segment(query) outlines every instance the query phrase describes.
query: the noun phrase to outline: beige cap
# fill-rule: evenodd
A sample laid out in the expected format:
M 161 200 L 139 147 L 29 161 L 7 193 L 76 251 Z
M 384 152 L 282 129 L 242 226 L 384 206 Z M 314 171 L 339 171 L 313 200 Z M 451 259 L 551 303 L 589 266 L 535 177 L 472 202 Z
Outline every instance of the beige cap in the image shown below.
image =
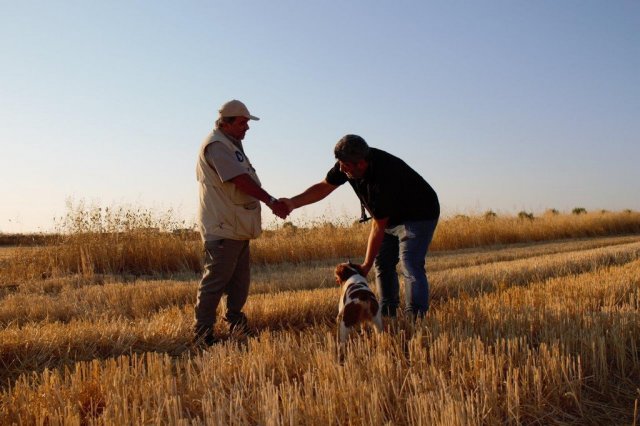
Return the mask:
M 254 116 L 250 114 L 245 104 L 238 100 L 231 100 L 222 105 L 219 111 L 220 117 L 236 117 L 240 116 L 245 117 L 251 120 L 259 120 L 259 118 Z

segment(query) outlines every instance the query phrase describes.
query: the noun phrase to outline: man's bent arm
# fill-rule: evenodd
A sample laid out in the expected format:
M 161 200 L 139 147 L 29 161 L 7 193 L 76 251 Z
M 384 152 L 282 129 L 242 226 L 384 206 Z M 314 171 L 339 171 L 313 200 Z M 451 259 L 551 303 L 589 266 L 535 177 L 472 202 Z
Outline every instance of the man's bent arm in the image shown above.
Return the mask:
M 246 194 L 251 196 L 259 200 L 268 205 L 272 195 L 269 194 L 263 189 L 247 174 L 241 174 L 229 180 L 238 188 L 238 189 Z
M 330 184 L 325 180 L 310 187 L 302 193 L 296 196 L 291 198 L 290 201 L 295 209 L 306 205 L 314 203 L 323 199 L 327 196 L 337 188 L 337 186 Z
M 239 190 L 265 203 L 272 211 L 275 215 L 283 219 L 290 213 L 289 207 L 284 203 L 280 201 L 272 201 L 272 196 L 263 189 L 247 174 L 242 174 L 231 179 L 230 180 Z
M 384 232 L 388 222 L 388 218 L 379 219 L 373 218 L 372 224 L 368 240 L 367 250 L 364 263 L 361 266 L 364 276 L 366 276 L 372 267 L 379 251 L 384 237 Z

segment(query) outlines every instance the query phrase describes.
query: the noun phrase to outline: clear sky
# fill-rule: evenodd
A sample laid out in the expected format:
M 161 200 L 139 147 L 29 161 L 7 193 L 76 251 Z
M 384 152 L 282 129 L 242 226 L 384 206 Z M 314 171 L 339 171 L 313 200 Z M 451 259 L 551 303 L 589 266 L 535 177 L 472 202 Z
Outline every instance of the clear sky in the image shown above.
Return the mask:
M 18 1 L 0 0 L 0 232 L 32 232 L 52 230 L 53 218 L 63 215 L 67 198 L 103 205 L 131 205 L 161 210 L 174 208 L 184 220 L 194 221 L 197 199 L 194 165 L 199 144 L 212 127 L 220 104 L 232 98 L 243 100 L 260 121 L 252 123 L 244 145 L 267 191 L 276 196 L 292 196 L 321 180 L 333 163 L 332 146 L 347 132 L 361 135 L 372 145 L 400 157 L 420 173 L 438 192 L 444 214 L 531 211 L 585 209 L 640 209 L 640 1 L 608 1 L 292 1 Z M 358 217 L 360 204 L 347 184 L 322 202 L 293 212 L 293 221 L 332 216 Z M 273 215 L 265 214 L 266 224 L 275 222 Z

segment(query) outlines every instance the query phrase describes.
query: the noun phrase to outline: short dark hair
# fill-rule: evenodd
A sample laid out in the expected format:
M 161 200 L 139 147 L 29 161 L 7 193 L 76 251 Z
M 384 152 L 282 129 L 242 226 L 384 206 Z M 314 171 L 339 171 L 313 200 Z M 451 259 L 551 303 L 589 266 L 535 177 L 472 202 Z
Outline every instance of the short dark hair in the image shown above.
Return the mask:
M 369 152 L 369 146 L 363 138 L 357 135 L 349 134 L 341 138 L 335 146 L 334 151 L 335 158 L 344 162 L 353 163 L 367 159 Z

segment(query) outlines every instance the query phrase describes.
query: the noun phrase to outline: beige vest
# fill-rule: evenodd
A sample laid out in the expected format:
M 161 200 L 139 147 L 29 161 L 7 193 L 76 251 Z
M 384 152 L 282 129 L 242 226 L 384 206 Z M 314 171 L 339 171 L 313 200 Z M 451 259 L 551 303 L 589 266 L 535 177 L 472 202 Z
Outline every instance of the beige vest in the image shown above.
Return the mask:
M 240 150 L 220 130 L 216 129 L 205 139 L 200 148 L 198 160 L 196 166 L 196 174 L 199 185 L 199 198 L 198 225 L 201 236 L 204 241 L 224 239 L 246 240 L 256 238 L 261 234 L 261 208 L 259 200 L 244 193 L 236 188 L 236 185 L 231 182 L 222 182 L 218 174 L 206 161 L 205 152 L 207 146 L 212 143 L 220 143 L 233 153 Z M 260 186 L 262 186 L 249 160 L 245 154 L 246 173 Z

